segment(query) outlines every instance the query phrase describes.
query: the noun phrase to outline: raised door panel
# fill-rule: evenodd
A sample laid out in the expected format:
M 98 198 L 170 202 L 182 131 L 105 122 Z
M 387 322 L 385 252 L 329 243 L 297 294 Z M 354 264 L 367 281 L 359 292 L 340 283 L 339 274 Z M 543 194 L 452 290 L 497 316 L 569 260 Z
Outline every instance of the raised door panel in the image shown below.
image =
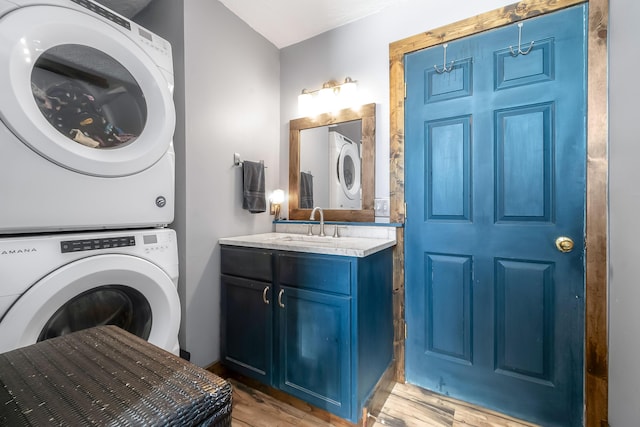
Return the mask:
M 350 367 L 351 353 L 350 326 L 351 322 L 350 305 L 350 297 L 334 295 L 282 286 L 279 290 L 278 302 L 279 340 L 279 388 L 316 406 L 345 418 L 349 418 L 351 406 L 350 400 L 352 375 Z
M 222 359 L 224 364 L 249 377 L 254 378 L 268 384 L 272 384 L 273 340 L 272 285 L 266 282 L 256 281 L 223 275 L 221 279 L 222 322 L 221 329 Z

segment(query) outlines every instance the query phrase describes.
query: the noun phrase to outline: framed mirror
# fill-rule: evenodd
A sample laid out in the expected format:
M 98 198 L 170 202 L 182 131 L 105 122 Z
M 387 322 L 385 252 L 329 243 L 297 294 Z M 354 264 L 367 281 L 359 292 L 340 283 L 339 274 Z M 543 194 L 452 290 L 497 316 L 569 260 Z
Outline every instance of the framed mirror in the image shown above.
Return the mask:
M 289 155 L 289 220 L 308 220 L 313 207 L 318 206 L 324 210 L 324 220 L 352 222 L 375 222 L 374 203 L 375 135 L 375 103 L 364 105 L 359 110 L 345 109 L 335 114 L 328 113 L 312 117 L 301 118 L 290 121 Z

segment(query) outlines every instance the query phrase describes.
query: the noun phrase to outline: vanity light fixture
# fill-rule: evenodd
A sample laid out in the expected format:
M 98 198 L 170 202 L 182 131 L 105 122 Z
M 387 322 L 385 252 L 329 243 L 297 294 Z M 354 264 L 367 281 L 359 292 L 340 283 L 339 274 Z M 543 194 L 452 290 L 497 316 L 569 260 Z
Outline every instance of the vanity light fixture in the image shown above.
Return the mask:
M 270 214 L 275 215 L 274 220 L 280 220 L 281 205 L 285 199 L 285 192 L 281 189 L 275 189 L 271 194 L 269 198 L 270 202 Z
M 354 107 L 358 101 L 357 96 L 357 82 L 348 77 L 346 77 L 343 83 L 332 80 L 325 82 L 321 89 L 313 90 L 303 89 L 302 92 L 298 97 L 298 111 L 301 116 L 306 117 L 328 112 L 336 112 L 341 109 Z

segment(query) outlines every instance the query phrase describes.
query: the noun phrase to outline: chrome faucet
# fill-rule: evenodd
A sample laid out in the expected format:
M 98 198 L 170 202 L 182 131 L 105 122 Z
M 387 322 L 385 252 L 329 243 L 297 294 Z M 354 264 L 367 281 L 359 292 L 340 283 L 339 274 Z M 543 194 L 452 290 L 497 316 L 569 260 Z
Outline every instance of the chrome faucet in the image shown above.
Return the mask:
M 320 238 L 325 236 L 324 227 L 324 221 L 323 212 L 322 208 L 318 207 L 314 207 L 311 213 L 310 218 L 311 221 L 315 220 L 315 212 L 319 210 L 320 216 L 320 229 L 319 234 Z M 311 232 L 311 226 L 309 229 L 309 234 L 313 234 Z

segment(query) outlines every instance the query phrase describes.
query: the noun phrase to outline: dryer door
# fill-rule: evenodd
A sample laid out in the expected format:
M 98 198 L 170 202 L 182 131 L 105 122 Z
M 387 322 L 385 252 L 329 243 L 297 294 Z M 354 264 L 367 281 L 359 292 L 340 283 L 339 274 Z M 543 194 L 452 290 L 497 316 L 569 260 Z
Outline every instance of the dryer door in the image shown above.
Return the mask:
M 347 143 L 342 146 L 339 156 L 338 163 L 338 176 L 341 188 L 346 197 L 351 200 L 360 200 L 361 167 L 361 163 L 358 149 L 356 145 L 352 143 Z
M 175 113 L 169 84 L 151 58 L 127 34 L 127 28 L 118 29 L 87 13 L 55 6 L 30 6 L 11 11 L 0 19 L 0 120 L 34 151 L 60 166 L 89 175 L 107 177 L 127 176 L 149 168 L 167 152 L 171 144 L 175 123 Z
M 9 310 L 0 322 L 0 353 L 78 330 L 105 324 L 116 325 L 135 334 L 168 351 L 175 351 L 180 321 L 180 303 L 175 285 L 169 276 L 156 265 L 137 257 L 117 254 L 106 254 L 81 259 L 61 267 L 42 278 L 27 290 Z

